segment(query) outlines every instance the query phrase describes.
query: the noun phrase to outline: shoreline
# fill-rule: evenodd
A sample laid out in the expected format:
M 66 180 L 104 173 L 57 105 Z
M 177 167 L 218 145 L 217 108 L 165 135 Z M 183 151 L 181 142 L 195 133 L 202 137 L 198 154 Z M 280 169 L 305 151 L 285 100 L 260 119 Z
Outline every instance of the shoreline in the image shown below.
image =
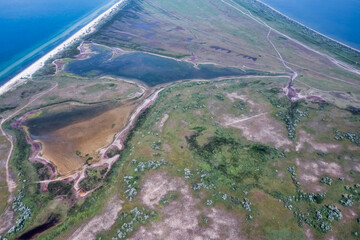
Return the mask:
M 43 67 L 45 62 L 64 50 L 87 35 L 92 33 L 96 31 L 99 24 L 109 17 L 116 13 L 124 3 L 125 3 L 129 0 L 119 0 L 109 8 L 105 11 L 72 35 L 64 41 L 51 50 L 39 59 L 23 70 L 4 84 L 4 85 L 0 86 L 0 96 L 16 87 L 25 83 L 30 80 L 33 74 Z
M 332 41 L 337 43 L 338 44 L 348 48 L 358 53 L 360 53 L 360 49 L 357 49 L 339 41 L 332 38 L 310 27 L 305 25 L 302 23 L 291 18 L 285 14 L 281 12 L 260 0 L 255 0 L 258 2 L 262 4 L 273 11 L 287 19 L 305 28 L 310 30 L 323 37 L 331 40 Z
M 43 67 L 45 62 L 50 59 L 57 54 L 63 51 L 67 48 L 87 35 L 92 33 L 97 30 L 98 25 L 107 18 L 111 16 L 117 12 L 122 4 L 126 3 L 129 0 L 119 0 L 109 8 L 105 11 L 72 35 L 64 41 L 51 50 L 39 59 L 34 62 L 16 75 L 0 87 L 0 96 L 13 89 L 25 83 L 32 78 L 33 74 Z M 311 31 L 342 46 L 350 49 L 360 54 L 360 50 L 347 45 L 315 30 L 291 18 L 284 14 L 267 4 L 260 0 L 255 0 L 288 20 L 293 22 Z
M 11 79 L 21 72 L 29 66 L 38 59 L 42 57 L 42 55 L 47 53 L 70 37 L 79 30 L 105 11 L 116 2 L 119 0 L 110 0 L 109 3 L 97 9 L 84 16 L 77 19 L 65 26 L 61 29 L 55 34 L 42 41 L 38 44 L 33 47 L 23 51 L 14 56 L 15 61 L 8 61 L 8 63 L 4 64 L 5 68 L 0 71 L 0 76 L 6 76 L 0 80 L 0 86 L 4 84 Z

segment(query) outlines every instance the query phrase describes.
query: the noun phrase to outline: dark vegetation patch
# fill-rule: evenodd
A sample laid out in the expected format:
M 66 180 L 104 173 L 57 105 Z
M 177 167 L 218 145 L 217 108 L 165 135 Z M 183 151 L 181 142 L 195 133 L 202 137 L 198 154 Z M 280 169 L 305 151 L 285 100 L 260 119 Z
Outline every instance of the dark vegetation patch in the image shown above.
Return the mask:
M 37 88 L 28 88 L 24 90 L 20 93 L 20 97 L 23 99 L 29 98 L 33 96 L 38 93 L 42 92 L 43 91 L 48 87 L 43 85 Z
M 232 53 L 232 50 L 227 49 L 222 47 L 216 46 L 210 46 L 210 48 L 217 50 L 224 51 L 229 54 Z M 247 59 L 253 60 L 255 62 L 257 59 L 257 57 L 253 57 L 242 53 L 234 53 L 238 56 L 240 56 Z
M 198 157 L 197 157 L 207 169 L 205 170 L 215 171 L 218 175 L 219 178 L 227 178 L 232 181 L 239 183 L 248 178 L 252 178 L 256 181 L 261 177 L 262 171 L 262 167 L 267 164 L 267 162 L 278 157 L 278 150 L 264 145 L 255 143 L 251 144 L 247 143 L 243 143 L 238 139 L 234 139 L 230 134 L 220 130 L 216 130 L 213 137 L 208 138 L 208 142 L 203 145 L 199 145 L 197 139 L 201 135 L 203 131 L 198 131 L 189 137 L 185 137 L 190 150 L 194 152 Z
M 7 111 L 15 109 L 17 106 L 18 105 L 2 105 L 4 106 L 0 106 L 0 114 Z
M 41 194 L 39 181 L 37 170 L 33 164 L 29 161 L 30 147 L 26 140 L 24 132 L 18 129 L 11 128 L 9 123 L 15 119 L 11 119 L 4 124 L 5 129 L 10 132 L 14 137 L 14 149 L 10 163 L 10 166 L 17 176 L 18 190 L 13 202 L 13 208 L 17 215 L 16 223 L 12 229 L 8 232 L 7 236 L 12 239 L 24 229 L 33 224 L 36 215 L 42 207 L 43 208 L 52 198 L 51 195 L 47 193 Z
M 245 101 L 241 100 L 237 100 L 235 104 L 234 103 L 233 107 L 240 110 L 243 110 L 247 108 L 247 105 Z
M 120 154 L 121 151 L 117 149 L 110 149 L 106 154 L 108 158 L 111 158 L 115 156 L 116 155 Z
M 86 177 L 79 183 L 79 187 L 84 191 L 89 191 L 95 188 L 100 184 L 101 184 L 102 177 L 99 169 L 93 169 L 89 168 L 87 169 L 86 170 Z
M 33 164 L 35 168 L 37 173 L 40 180 L 44 180 L 49 179 L 50 175 L 50 174 L 49 170 L 47 166 L 39 162 L 36 162 Z
M 353 114 L 356 115 L 360 115 L 360 108 L 359 108 L 352 106 L 348 106 L 347 109 L 349 111 Z
M 360 184 L 358 183 L 357 183 L 352 186 L 345 185 L 344 188 L 346 191 L 346 193 L 342 194 L 341 198 L 339 202 L 341 204 L 346 207 L 350 207 L 357 203 L 360 203 Z
M 53 181 L 55 182 L 50 182 L 48 185 L 48 190 L 51 195 L 55 197 L 55 196 L 64 195 L 70 195 L 71 197 L 72 191 L 72 182 L 70 183 L 68 183 L 60 181 Z
M 344 141 L 342 140 L 347 139 L 351 142 L 359 146 L 360 146 L 360 134 L 351 132 L 342 132 L 338 130 L 335 130 L 335 134 L 334 138 L 339 141 Z
M 122 226 L 117 230 L 116 235 L 117 236 L 112 238 L 114 239 L 125 239 L 129 236 L 137 229 L 141 226 L 139 225 L 144 225 L 148 223 L 155 218 L 156 218 L 157 214 L 155 211 L 152 211 L 145 208 L 136 207 L 127 212 L 122 212 L 120 215 L 116 224 L 118 226 Z M 100 239 L 102 235 L 103 234 L 100 234 Z
M 160 204 L 161 206 L 165 206 L 169 204 L 169 203 L 178 199 L 179 199 L 180 196 L 179 193 L 178 193 L 174 191 L 171 191 L 169 192 L 160 199 Z
M 29 160 L 28 160 L 30 152 L 30 146 L 27 142 L 24 133 L 18 129 L 14 129 L 13 131 L 15 135 L 14 150 L 12 160 L 12 166 L 19 172 L 22 179 L 26 179 L 25 185 L 28 185 L 25 189 L 27 193 L 31 194 L 38 193 L 39 189 L 39 184 L 29 184 L 38 180 L 35 167 L 31 164 Z
M 295 139 L 297 126 L 303 118 L 309 116 L 309 108 L 305 106 L 306 102 L 303 100 L 299 100 L 294 102 L 290 102 L 281 92 L 280 88 L 273 88 L 262 91 L 263 94 L 274 107 L 275 109 L 275 116 L 281 119 L 285 123 L 288 134 L 289 139 Z M 320 107 L 324 103 L 318 103 Z
M 294 185 L 295 185 L 297 194 L 293 196 L 287 196 L 289 197 L 281 196 L 280 198 L 284 204 L 284 206 L 293 212 L 295 217 L 297 218 L 298 224 L 301 228 L 305 223 L 311 227 L 312 227 L 321 232 L 326 233 L 332 231 L 332 225 L 335 221 L 339 221 L 342 219 L 342 215 L 341 210 L 337 208 L 336 204 L 322 204 L 326 197 L 326 193 L 307 193 L 302 190 L 300 184 L 297 179 L 297 176 L 295 167 L 290 167 L 286 170 L 291 174 L 291 178 Z
M 290 139 L 294 139 L 296 135 L 296 127 L 300 122 L 303 117 L 308 117 L 308 113 L 309 109 L 307 107 L 306 109 L 302 111 L 301 101 L 295 101 L 297 102 L 292 102 L 290 107 L 288 108 L 283 112 L 281 111 L 278 113 L 282 118 L 286 125 L 286 127 L 288 131 L 288 136 Z

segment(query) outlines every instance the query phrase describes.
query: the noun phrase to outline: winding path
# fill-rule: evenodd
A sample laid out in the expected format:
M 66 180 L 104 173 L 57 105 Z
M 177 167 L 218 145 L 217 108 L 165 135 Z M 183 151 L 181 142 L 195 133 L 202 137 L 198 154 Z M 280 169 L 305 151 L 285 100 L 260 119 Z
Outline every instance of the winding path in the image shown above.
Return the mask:
M 290 87 L 295 78 L 296 78 L 297 74 L 294 70 L 287 66 L 284 60 L 279 52 L 275 46 L 271 41 L 269 38 L 269 36 L 271 32 L 272 31 L 284 37 L 301 46 L 306 49 L 326 58 L 339 67 L 347 71 L 360 75 L 360 70 L 355 68 L 354 67 L 350 65 L 340 61 L 326 54 L 312 48 L 304 44 L 299 41 L 294 39 L 283 33 L 273 28 L 263 21 L 252 15 L 250 11 L 248 9 L 247 11 L 248 13 L 235 6 L 224 0 L 220 1 L 240 12 L 253 20 L 261 25 L 262 25 L 268 28 L 269 30 L 267 37 L 267 39 L 270 43 L 277 53 L 280 59 L 280 60 L 284 66 L 285 67 L 293 72 L 293 78 L 292 76 Z M 235 5 L 239 5 L 236 3 L 232 0 L 229 1 Z
M 8 187 L 8 190 L 10 194 L 8 201 L 9 203 L 12 199 L 12 194 L 15 189 L 16 189 L 17 185 L 15 181 L 11 178 L 10 173 L 9 163 L 11 158 L 14 147 L 13 138 L 10 134 L 7 134 L 5 130 L 3 128 L 3 124 L 8 120 L 12 118 L 18 114 L 24 109 L 29 106 L 41 97 L 46 94 L 50 92 L 58 86 L 58 83 L 55 83 L 51 88 L 43 92 L 41 92 L 35 95 L 32 100 L 31 100 L 25 105 L 2 120 L 0 124 L 0 130 L 3 136 L 7 138 L 11 145 L 10 150 L 8 156 L 6 160 L 6 179 Z

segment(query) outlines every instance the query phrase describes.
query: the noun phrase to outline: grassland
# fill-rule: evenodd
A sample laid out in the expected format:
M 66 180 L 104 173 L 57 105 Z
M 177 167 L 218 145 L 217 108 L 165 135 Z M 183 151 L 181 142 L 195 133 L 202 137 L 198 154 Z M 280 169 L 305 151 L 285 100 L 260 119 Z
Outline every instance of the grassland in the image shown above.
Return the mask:
M 197 211 L 202 208 L 205 213 L 208 206 L 207 200 L 212 200 L 210 205 L 221 209 L 223 205 L 244 222 L 238 226 L 243 230 L 239 234 L 250 237 L 255 235 L 271 239 L 286 239 L 290 236 L 300 239 L 304 238 L 305 230 L 308 226 L 305 219 L 312 219 L 313 215 L 299 220 L 293 212 L 304 211 L 315 215 L 315 210 L 333 204 L 339 207 L 343 213 L 347 210 L 338 203 L 342 195 L 338 191 L 346 185 L 346 181 L 337 183 L 342 187 L 332 186 L 326 191 L 326 199 L 317 203 L 306 200 L 295 200 L 300 188 L 292 183 L 291 175 L 286 168 L 299 164 L 296 159 L 312 153 L 305 151 L 296 151 L 295 147 L 299 140 L 295 141 L 288 151 L 273 148 L 247 141 L 243 134 L 216 123 L 220 116 L 238 111 L 230 107 L 230 112 L 219 108 L 217 113 L 211 114 L 210 110 L 214 103 L 206 104 L 211 101 L 221 101 L 223 106 L 231 106 L 229 99 L 219 100 L 214 95 L 227 93 L 224 88 L 232 88 L 231 92 L 245 92 L 261 88 L 263 82 L 257 82 L 246 81 L 251 88 L 235 88 L 242 85 L 233 80 L 227 83 L 215 84 L 184 84 L 180 86 L 171 88 L 163 93 L 156 106 L 151 109 L 141 127 L 134 133 L 129 146 L 131 154 L 124 164 L 121 176 L 133 176 L 137 182 L 151 178 L 153 174 L 142 176 L 138 163 L 164 159 L 169 165 L 162 168 L 166 170 L 170 176 L 166 181 L 171 181 L 180 177 L 186 180 L 191 187 Z M 163 224 L 168 216 L 163 210 L 161 204 L 154 202 L 155 205 L 148 205 L 144 202 L 142 194 L 146 185 L 133 185 L 130 181 L 131 186 L 140 191 L 139 199 L 134 199 L 123 204 L 123 209 L 133 209 L 135 203 L 140 200 L 140 206 L 155 207 L 159 219 L 144 229 L 151 232 L 155 226 L 163 226 L 162 232 L 176 231 L 176 229 Z M 350 220 L 347 216 L 343 215 L 343 219 L 332 223 L 333 233 L 343 228 L 342 222 L 346 221 L 350 223 L 347 231 L 342 231 L 343 236 L 351 237 L 357 223 L 354 219 Z M 114 224 L 112 231 L 100 235 L 105 239 L 116 236 L 124 222 L 119 219 L 119 223 Z M 322 238 L 326 236 L 321 234 L 320 225 L 312 225 L 309 231 L 318 238 Z M 164 114 L 168 113 L 169 117 L 160 132 L 158 123 Z M 334 179 L 339 176 L 337 172 L 332 172 L 324 167 L 323 171 Z M 243 204 L 246 197 L 251 203 L 250 212 Z M 119 183 L 125 194 L 122 199 L 128 197 L 126 190 L 128 185 Z M 328 153 L 323 161 L 330 163 L 335 160 Z M 317 196 L 318 192 L 308 188 L 305 193 Z M 320 175 L 314 175 L 317 181 L 310 184 L 320 185 Z M 269 115 L 275 115 L 278 108 L 274 106 Z M 318 113 L 327 113 L 330 109 L 314 110 Z M 257 101 L 269 101 L 267 96 L 263 95 L 262 99 Z M 273 89 L 274 84 L 263 87 L 266 89 Z M 188 197 L 182 192 L 178 192 L 181 198 Z M 266 211 L 271 206 L 277 211 Z M 327 138 L 333 144 L 337 142 L 331 138 Z M 346 176 L 345 166 L 341 175 Z M 254 99 L 250 93 L 248 102 Z M 194 99 L 192 103 L 184 99 Z M 293 199 L 289 205 L 288 198 Z M 311 117 L 302 121 L 310 121 Z M 277 144 L 275 139 L 271 145 Z M 299 180 L 302 183 L 302 173 Z M 310 186 L 308 181 L 305 187 Z M 327 216 L 324 212 L 325 222 Z
M 256 1 L 244 0 L 233 0 L 235 2 L 251 12 L 253 14 L 261 19 L 271 26 L 276 29 L 287 33 L 294 38 L 316 49 L 318 49 L 324 52 L 325 51 L 331 55 L 341 60 L 349 63 L 358 67 L 359 67 L 359 54 L 351 49 L 327 38 L 293 21 L 274 11 L 266 6 L 260 2 Z
M 74 47 L 59 59 L 66 66 L 55 71 L 49 65 L 30 82 L 2 96 L 0 113 L 3 118 L 13 116 L 3 125 L 14 138 L 14 150 L 10 164 L 19 185 L 12 204 L 17 224 L 6 236 L 12 239 L 48 221 L 54 215 L 59 223 L 38 235 L 36 239 L 196 239 L 306 239 L 355 239 L 358 233 L 360 172 L 359 158 L 360 154 L 359 110 L 360 106 L 359 74 L 335 63 L 331 56 L 357 67 L 358 55 L 301 27 L 269 10 L 259 3 L 245 0 L 131 1 L 119 14 L 86 39 L 97 49 L 107 49 L 112 57 L 97 64 L 106 64 L 124 54 L 137 52 L 187 64 L 193 68 L 206 64 L 234 68 L 245 73 L 243 77 L 233 76 L 208 80 L 196 79 L 174 82 L 158 81 L 148 84 L 117 77 L 105 68 L 100 77 L 93 70 L 90 75 L 78 76 L 65 70 L 67 65 L 82 61 Z M 16 119 L 33 110 L 27 123 L 33 121 L 42 135 L 42 156 L 55 163 L 61 176 L 87 165 L 82 181 L 61 177 L 49 180 L 51 169 L 42 163 L 33 163 L 28 160 L 33 152 L 25 138 L 26 131 L 37 137 L 31 126 L 24 132 Z M 98 159 L 99 149 L 110 144 L 114 139 L 114 135 L 123 129 L 135 107 L 156 90 L 162 90 L 153 106 L 140 114 L 132 131 L 119 142 L 126 147 L 121 151 L 114 147 L 107 155 L 109 162 L 121 155 L 108 170 L 107 163 L 101 166 L 91 167 Z M 139 74 L 148 70 L 141 57 L 130 66 Z M 5 140 L 0 143 L 0 163 L 4 160 L 9 147 Z M 170 75 L 179 72 L 167 69 L 167 65 L 159 64 L 158 70 Z M 299 40 L 322 54 L 309 49 L 280 33 Z M 1 197 L 7 198 L 0 169 Z M 99 57 L 103 51 L 86 56 L 90 62 Z M 48 89 L 52 90 L 31 103 L 35 95 Z M 15 116 L 11 114 L 31 102 Z M 3 203 L 0 211 L 11 204 Z M 285 94 L 291 90 L 294 97 Z
M 306 150 L 297 146 L 302 143 L 301 131 L 311 132 L 314 127 L 319 129 L 317 120 L 318 116 L 325 115 L 329 118 L 336 107 L 329 105 L 319 108 L 319 104 L 308 102 L 301 103 L 308 106 L 309 116 L 303 119 L 296 129 L 297 135 L 285 152 L 283 148 L 275 148 L 276 140 L 266 145 L 260 142 L 247 141 L 243 131 L 224 125 L 219 121 L 224 117 L 233 114 L 238 117 L 246 118 L 245 114 L 252 114 L 257 106 L 251 103 L 257 101 L 263 104 L 270 104 L 267 110 L 270 117 L 268 121 L 285 123 L 275 115 L 290 106 L 277 107 L 282 94 L 273 96 L 268 93 L 281 86 L 281 81 L 274 81 L 241 79 L 212 83 L 198 82 L 176 85 L 163 92 L 157 102 L 139 123 L 128 140 L 126 149 L 102 187 L 94 192 L 85 202 L 74 208 L 83 210 L 70 211 L 66 221 L 42 237 L 45 239 L 61 233 L 67 229 L 73 232 L 76 227 L 69 228 L 76 219 L 93 216 L 96 211 L 100 213 L 107 205 L 106 201 L 114 196 L 123 200 L 121 213 L 111 229 L 99 235 L 104 239 L 110 239 L 122 232 L 124 237 L 133 234 L 137 237 L 144 237 L 142 229 L 146 230 L 148 239 L 161 236 L 152 232 L 159 229 L 166 233 L 179 231 L 179 225 L 167 225 L 167 219 L 174 217 L 182 220 L 185 229 L 202 229 L 203 233 L 209 228 L 219 225 L 217 217 L 240 220 L 235 225 L 238 230 L 235 234 L 250 238 L 255 235 L 267 239 L 286 239 L 290 236 L 302 240 L 308 233 L 320 240 L 336 233 L 351 239 L 356 229 L 356 219 L 346 212 L 356 210 L 358 203 L 350 207 L 340 205 L 341 193 L 346 193 L 344 187 L 359 181 L 359 174 L 349 170 L 357 167 L 356 162 L 344 162 L 347 154 L 356 155 L 359 149 L 347 150 L 352 143 L 335 141 L 326 128 L 339 127 L 335 119 L 331 121 L 334 126 L 323 127 L 324 131 L 320 131 L 316 138 L 306 139 L 315 150 Z M 189 217 L 198 227 L 194 228 L 185 224 L 188 219 L 182 214 L 170 210 L 175 206 L 186 213 L 183 203 L 184 199 L 191 202 Z M 231 100 L 234 92 L 238 96 L 246 97 L 247 109 L 240 110 Z M 342 217 L 328 220 L 329 213 L 327 209 L 328 205 L 335 205 L 342 213 Z M 148 195 L 147 187 L 166 183 L 168 186 L 155 191 L 155 195 Z M 331 177 L 335 183 L 325 188 L 319 181 L 325 176 Z M 307 164 L 322 164 L 323 161 L 325 166 L 319 167 L 319 172 L 312 172 L 306 169 Z M 332 226 L 331 232 L 321 228 L 322 223 Z M 323 217 L 322 221 L 317 220 L 315 214 L 319 210 Z M 162 118 L 165 114 L 169 116 L 161 127 L 160 123 Z M 262 89 L 262 93 L 255 98 L 252 93 Z M 222 215 L 213 215 L 211 211 L 220 211 Z M 202 235 L 196 230 L 190 237 Z M 352 116 L 345 110 L 341 110 L 343 115 Z M 175 198 L 166 198 L 171 193 L 176 194 Z M 340 146 L 338 150 L 333 151 L 332 145 Z M 222 108 L 215 108 L 217 102 L 221 103 Z M 334 154 L 341 154 L 341 158 L 333 158 Z M 339 166 L 335 172 L 330 165 Z M 127 229 L 123 223 L 131 223 Z M 128 190 L 132 188 L 136 189 L 135 193 Z M 343 182 L 336 179 L 344 177 Z M 305 159 L 314 159 L 312 163 Z M 349 122 L 348 129 L 353 127 Z M 215 97 L 221 94 L 225 97 Z
M 1 158 L 0 167 L 0 184 L 1 182 L 0 189 L 0 197 L 1 195 L 0 202 L 0 212 L 3 212 L 5 209 L 7 203 L 8 194 L 6 180 L 6 171 L 5 167 L 6 163 L 6 157 L 10 149 L 10 145 L 9 143 L 4 136 L 1 136 L 0 139 L 0 160 Z

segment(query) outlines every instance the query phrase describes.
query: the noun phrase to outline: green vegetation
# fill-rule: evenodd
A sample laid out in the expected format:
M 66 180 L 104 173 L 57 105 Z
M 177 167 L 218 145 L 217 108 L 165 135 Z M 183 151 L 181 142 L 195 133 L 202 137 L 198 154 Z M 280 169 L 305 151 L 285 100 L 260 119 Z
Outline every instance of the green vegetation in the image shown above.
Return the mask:
M 336 129 L 334 138 L 339 141 L 341 141 L 345 139 L 347 139 L 351 142 L 359 146 L 360 146 L 360 138 L 359 134 L 347 132 L 347 133 L 337 130 Z
M 44 180 L 49 179 L 50 175 L 48 167 L 43 164 L 39 162 L 36 162 L 33 164 L 35 168 L 37 173 L 40 180 Z
M 102 177 L 100 173 L 99 169 L 95 169 L 87 168 L 86 171 L 86 177 L 79 183 L 79 187 L 84 191 L 89 191 L 95 188 L 101 184 Z
M 171 202 L 176 200 L 180 197 L 178 192 L 173 191 L 168 193 L 160 199 L 160 205 L 165 206 L 169 204 Z
M 40 185 L 38 181 L 49 179 L 50 175 L 47 164 L 29 162 L 30 149 L 23 131 L 9 127 L 13 119 L 5 124 L 8 132 L 15 138 L 11 167 L 19 185 L 12 206 L 16 214 L 16 224 L 5 237 L 13 239 L 52 216 L 59 216 L 59 224 L 39 235 L 37 239 L 62 239 L 86 222 L 116 205 L 121 210 L 110 229 L 97 234 L 98 239 L 124 239 L 131 236 L 142 225 L 148 224 L 148 232 L 158 223 L 163 227 L 169 213 L 165 211 L 174 206 L 181 208 L 182 201 L 194 201 L 192 211 L 199 213 L 193 220 L 204 230 L 217 224 L 217 213 L 223 223 L 230 224 L 233 219 L 240 219 L 239 235 L 250 238 L 269 239 L 303 239 L 308 228 L 314 239 L 328 238 L 327 232 L 345 240 L 358 235 L 359 220 L 349 216 L 360 207 L 358 157 L 360 153 L 358 91 L 356 87 L 358 77 L 330 64 L 329 60 L 302 50 L 288 39 L 273 31 L 269 36 L 285 59 L 299 74 L 294 83 L 294 93 L 303 99 L 291 102 L 282 91 L 289 81 L 288 74 L 266 36 L 268 29 L 220 1 L 193 0 L 175 1 L 133 1 L 110 21 L 87 38 L 99 54 L 83 61 L 70 60 L 78 53 L 77 43 L 56 57 L 70 65 L 90 62 L 89 72 L 82 77 L 62 71 L 53 76 L 47 76 L 55 73 L 51 58 L 36 75 L 33 81 L 0 98 L 0 114 L 7 114 L 56 82 L 58 86 L 54 91 L 41 97 L 22 113 L 41 107 L 72 102 L 84 104 L 104 103 L 71 113 L 62 112 L 34 123 L 40 130 L 67 126 L 70 120 L 74 122 L 94 117 L 113 106 L 112 102 L 130 103 L 140 98 L 137 94 L 143 87 L 99 74 L 117 74 L 120 66 L 126 66 L 122 76 L 146 80 L 150 86 L 166 83 L 155 104 L 141 114 L 125 142 L 124 150 L 110 149 L 106 157 L 120 156 L 110 170 L 107 166 L 94 168 L 90 165 L 98 158 L 87 153 L 71 150 L 86 163 L 86 176 L 79 184 L 82 191 L 95 190 L 84 199 L 75 199 L 72 189 L 73 182 L 56 181 Z M 359 55 L 283 17 L 256 1 L 248 0 L 236 0 L 227 2 L 261 19 L 271 26 L 308 45 L 359 67 Z M 161 189 L 170 186 L 150 207 L 144 198 L 148 181 Z M 151 182 L 156 174 L 166 174 L 166 182 Z M 168 82 L 193 78 L 214 79 L 209 81 Z M 125 54 L 120 50 L 109 47 L 119 47 L 140 53 Z M 119 126 L 111 122 L 106 124 L 107 128 Z M 163 82 L 157 74 L 161 70 L 164 74 Z M 145 96 L 159 86 L 145 90 Z M 181 183 L 186 191 L 177 191 Z M 78 65 L 79 74 L 85 69 Z M 200 65 L 203 61 L 214 65 Z M 207 73 L 198 75 L 198 70 Z
M 49 59 L 45 62 L 43 67 L 37 71 L 34 75 L 34 77 L 42 77 L 55 74 L 56 72 L 56 67 L 53 63 L 53 61 L 57 59 L 68 58 L 72 58 L 80 53 L 79 49 L 78 51 L 78 46 L 80 45 L 81 41 L 78 41 L 73 43 L 65 49 L 59 53 L 55 55 Z
M 300 100 L 295 102 L 290 102 L 287 97 L 280 93 L 280 88 L 272 88 L 262 92 L 267 98 L 272 105 L 273 105 L 276 110 L 275 116 L 279 118 L 285 122 L 286 128 L 288 132 L 288 137 L 291 139 L 295 139 L 296 133 L 296 126 L 300 123 L 301 119 L 308 116 L 309 108 L 304 106 L 304 101 Z
M 119 217 L 119 221 L 118 223 L 121 227 L 121 228 L 117 230 L 117 235 L 111 239 L 118 240 L 125 239 L 126 237 L 130 235 L 141 225 L 143 225 L 147 223 L 151 220 L 156 217 L 156 212 L 148 210 L 149 209 L 134 207 L 136 208 L 134 208 L 128 212 L 122 212 Z
M 71 229 L 73 229 L 80 225 L 82 222 L 91 218 L 100 213 L 111 196 L 112 196 L 118 192 L 118 184 L 122 183 L 123 179 L 119 176 L 119 172 L 122 168 L 125 160 L 128 158 L 131 151 L 131 141 L 134 133 L 144 122 L 147 111 L 144 111 L 139 118 L 134 128 L 130 133 L 127 139 L 124 144 L 126 149 L 122 153 L 120 159 L 114 164 L 106 178 L 101 186 L 82 202 L 77 202 L 69 211 L 65 220 L 52 229 L 51 229 L 37 238 L 41 240 L 46 239 L 53 239 L 60 236 Z
M 196 153 L 202 161 L 201 165 L 205 167 L 208 171 L 214 171 L 215 174 L 211 177 L 212 181 L 220 185 L 226 184 L 232 181 L 239 184 L 248 178 L 258 179 L 262 173 L 262 167 L 269 161 L 278 156 L 278 152 L 277 150 L 261 144 L 241 144 L 241 142 L 231 137 L 230 133 L 223 130 L 217 129 L 215 132 L 215 136 L 209 138 L 207 143 L 200 147 L 196 139 L 202 134 L 198 132 L 191 136 L 186 138 L 190 149 Z M 226 179 L 228 179 L 226 182 L 220 182 Z
M 0 109 L 0 114 L 7 111 L 15 109 L 17 106 L 9 105 L 4 105 L 6 106 L 1 106 Z
M 119 218 L 110 230 L 98 235 L 105 239 L 109 236 L 115 236 L 119 239 L 128 236 L 142 224 L 158 219 L 157 214 L 153 215 L 143 207 L 137 198 L 144 175 L 152 171 L 165 170 L 172 176 L 183 177 L 192 189 L 193 194 L 201 199 L 201 207 L 206 208 L 223 206 L 241 216 L 249 227 L 253 228 L 252 223 L 264 224 L 270 213 L 263 212 L 257 199 L 252 196 L 258 190 L 268 198 L 277 200 L 284 210 L 293 214 L 294 219 L 275 231 L 256 230 L 260 235 L 268 237 L 286 235 L 289 228 L 295 228 L 294 232 L 299 232 L 301 228 L 295 226 L 297 221 L 298 226 L 308 225 L 320 232 L 326 232 L 337 229 L 336 224 L 341 220 L 342 214 L 336 203 L 351 206 L 350 201 L 354 204 L 358 198 L 354 193 L 352 197 L 333 193 L 341 181 L 329 184 L 329 180 L 323 176 L 325 183 L 318 183 L 330 188 L 328 193 L 313 193 L 303 190 L 294 168 L 288 168 L 292 178 L 286 176 L 284 180 L 277 177 L 277 171 L 284 170 L 295 161 L 297 154 L 257 142 L 248 141 L 237 129 L 222 126 L 221 117 L 230 114 L 238 115 L 251 113 L 255 105 L 244 100 L 231 101 L 228 94 L 239 91 L 249 97 L 249 92 L 258 93 L 256 101 L 263 106 L 269 106 L 273 116 L 282 120 L 277 114 L 281 110 L 289 115 L 293 113 L 295 120 L 299 111 L 308 113 L 296 126 L 301 129 L 315 116 L 315 112 L 322 114 L 327 113 L 332 107 L 319 104 L 309 104 L 305 101 L 292 104 L 282 98 L 274 84 L 263 85 L 264 81 L 234 79 L 217 82 L 191 82 L 174 85 L 161 92 L 156 104 L 141 115 L 127 141 L 125 149 L 104 180 L 103 177 L 108 168 L 87 168 L 86 178 L 79 183 L 82 190 L 87 191 L 97 188 L 91 195 L 82 202 L 78 202 L 67 212 L 67 217 L 56 226 L 40 236 L 39 239 L 52 239 L 79 226 L 84 221 L 101 212 L 114 194 L 125 200 L 123 213 L 129 214 L 123 218 Z M 43 206 L 56 196 L 63 195 L 71 197 L 70 183 L 55 182 L 48 185 L 49 193 L 40 193 L 38 190 L 29 195 L 44 199 Z M 166 208 L 170 203 L 179 201 L 183 196 L 177 192 L 169 192 L 160 199 L 159 209 Z M 169 116 L 170 128 L 166 123 L 160 133 L 155 127 L 166 112 Z M 37 219 L 37 204 L 32 208 L 29 204 L 29 209 L 35 209 L 25 222 L 24 229 L 31 225 L 31 219 Z M 204 215 L 200 219 L 204 227 L 211 223 L 212 219 Z M 40 178 L 39 170 L 45 167 L 40 164 L 34 164 L 33 171 Z M 121 152 L 115 149 L 108 152 L 108 156 L 112 157 Z M 91 160 L 89 155 L 78 151 L 77 155 Z M 317 152 L 316 156 L 326 158 L 330 155 Z M 131 215 L 132 210 L 137 208 L 140 213 Z M 263 89 L 260 93 L 253 91 Z M 270 95 L 275 92 L 280 95 Z
M 5 123 L 6 129 L 15 135 L 14 150 L 11 161 L 11 167 L 17 175 L 17 180 L 19 184 L 19 189 L 13 203 L 13 208 L 16 213 L 16 223 L 9 231 L 7 235 L 13 237 L 20 233 L 29 226 L 33 225 L 36 214 L 38 214 L 41 207 L 46 205 L 50 199 L 47 194 L 43 195 L 39 193 L 39 184 L 35 184 L 39 179 L 34 165 L 28 160 L 30 151 L 30 147 L 25 138 L 25 134 L 21 131 L 17 129 L 10 129 L 9 125 L 10 121 Z

